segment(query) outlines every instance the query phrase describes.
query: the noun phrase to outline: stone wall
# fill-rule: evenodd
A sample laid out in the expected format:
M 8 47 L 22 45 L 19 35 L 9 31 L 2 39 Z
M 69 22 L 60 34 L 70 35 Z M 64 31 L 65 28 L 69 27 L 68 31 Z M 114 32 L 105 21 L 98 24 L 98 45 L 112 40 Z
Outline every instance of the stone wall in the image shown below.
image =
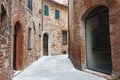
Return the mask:
M 43 38 L 44 33 L 47 33 L 49 37 L 48 46 L 49 46 L 48 50 L 48 54 L 51 55 L 63 54 L 63 50 L 64 51 L 68 52 L 68 43 L 65 45 L 62 44 L 62 31 L 65 30 L 67 31 L 67 35 L 68 33 L 68 7 L 64 5 L 60 5 L 50 1 L 46 0 L 47 1 L 43 1 L 43 6 L 46 5 L 49 7 L 49 16 L 45 16 L 43 13 L 43 29 L 41 39 L 42 40 L 43 40 Z M 55 9 L 58 9 L 60 12 L 60 19 L 55 19 Z M 41 53 L 43 53 L 43 41 L 42 41 L 41 45 L 42 45 L 41 48 L 41 50 L 42 48 Z
M 112 58 L 112 70 L 113 74 L 115 74 L 120 77 L 120 69 L 119 65 L 120 57 L 120 27 L 119 28 L 120 22 L 119 23 L 120 15 L 120 1 L 118 0 L 101 0 L 103 1 L 99 0 L 69 0 L 69 9 L 70 11 L 69 16 L 69 20 L 70 36 L 70 57 L 74 65 L 77 69 L 81 69 L 82 68 L 83 70 L 87 68 L 86 63 L 86 50 L 85 33 L 85 21 L 84 23 L 85 18 L 89 12 L 93 9 L 98 6 L 103 5 L 109 8 L 109 17 L 110 39 L 111 48 L 112 56 L 111 54 Z
M 20 57 L 16 57 L 16 62 L 17 60 L 16 66 L 17 64 L 17 70 L 22 70 L 31 64 L 31 63 L 39 58 L 41 54 L 40 53 L 40 46 L 41 48 L 40 41 L 41 41 L 39 35 L 41 31 L 41 13 L 38 11 L 41 10 L 41 1 L 39 0 L 33 0 L 32 5 L 33 10 L 31 12 L 30 10 L 27 5 L 28 5 L 28 0 L 0 0 L 0 35 L 0 80 L 12 80 L 13 75 L 14 71 L 13 73 L 14 54 L 14 44 L 15 44 L 14 40 L 15 30 L 15 26 L 17 25 L 19 36 L 21 36 L 22 37 L 17 37 L 18 41 L 17 47 L 19 50 L 16 55 Z M 32 35 L 31 39 L 32 37 L 31 43 L 32 49 L 29 50 L 28 47 L 28 28 L 29 26 L 32 30 Z
M 11 4 L 11 0 L 8 1 L 2 0 L 0 2 L 0 80 L 12 80 L 12 70 L 11 65 L 12 67 L 11 54 L 12 56 L 11 49 L 11 29 L 10 20 L 9 20 L 11 15 L 10 8 L 11 10 L 10 2 Z
M 40 30 L 39 28 L 41 27 L 41 13 L 40 15 L 39 11 L 41 8 L 41 1 L 39 0 L 32 1 L 32 12 L 28 7 L 28 0 L 13 0 L 12 3 L 13 7 L 12 8 L 12 28 L 13 26 L 12 31 L 13 29 L 12 33 L 14 34 L 14 25 L 18 20 L 21 23 L 23 31 L 23 37 L 24 35 L 23 40 L 24 38 L 23 45 L 24 49 L 22 53 L 23 53 L 23 68 L 25 68 L 29 65 L 34 61 L 40 57 L 40 46 L 41 48 L 40 44 L 40 40 L 39 36 Z M 28 46 L 28 28 L 31 28 L 32 29 L 31 36 L 31 40 L 30 45 L 31 43 L 31 48 L 29 51 Z M 13 43 L 14 45 L 14 42 Z
M 51 8 L 49 17 L 43 16 L 43 12 L 41 0 L 32 0 L 32 12 L 28 7 L 28 0 L 0 0 L 0 42 L 0 80 L 12 80 L 12 79 L 14 73 L 13 69 L 14 69 L 14 65 L 12 64 L 16 63 L 16 68 L 15 70 L 23 70 L 36 60 L 42 55 L 42 36 L 44 33 L 48 33 L 50 37 L 50 49 L 51 54 L 50 55 L 58 54 L 62 54 L 64 52 L 62 51 L 67 51 L 68 45 L 62 45 L 62 31 L 64 30 L 68 30 L 68 20 L 67 22 L 68 17 L 67 10 L 68 10 L 67 6 L 64 6 L 49 2 L 44 4 L 48 4 L 50 7 Z M 56 8 L 60 10 L 60 18 L 59 20 L 55 20 L 54 15 L 54 9 L 56 9 Z M 30 38 L 31 40 L 30 45 L 31 43 L 31 47 L 29 50 L 28 39 L 28 31 L 29 27 L 31 30 L 31 36 Z M 47 20 L 51 20 L 50 22 Z M 15 56 L 15 52 L 16 50 L 16 54 Z M 44 23 L 41 22 L 44 21 Z

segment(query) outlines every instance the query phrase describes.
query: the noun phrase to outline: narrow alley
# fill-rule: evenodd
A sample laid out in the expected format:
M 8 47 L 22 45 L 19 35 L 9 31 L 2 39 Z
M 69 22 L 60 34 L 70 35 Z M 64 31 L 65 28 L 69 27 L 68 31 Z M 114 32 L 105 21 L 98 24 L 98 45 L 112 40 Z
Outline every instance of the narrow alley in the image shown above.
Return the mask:
M 27 68 L 22 72 L 14 77 L 13 80 L 106 80 L 106 79 L 99 77 L 98 76 L 87 73 L 74 69 L 74 68 L 69 59 L 68 60 L 68 55 L 58 55 L 56 56 L 46 56 L 41 58 L 35 62 L 30 66 Z
M 0 80 L 120 80 L 120 26 L 120 0 L 0 0 Z

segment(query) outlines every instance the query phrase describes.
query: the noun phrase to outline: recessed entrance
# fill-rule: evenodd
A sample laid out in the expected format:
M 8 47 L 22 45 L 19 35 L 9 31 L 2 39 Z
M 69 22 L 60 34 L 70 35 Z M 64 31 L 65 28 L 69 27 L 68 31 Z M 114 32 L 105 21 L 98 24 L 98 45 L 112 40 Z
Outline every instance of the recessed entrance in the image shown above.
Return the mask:
M 48 56 L 48 35 L 45 33 L 43 36 L 43 54 L 44 56 Z
M 109 12 L 107 7 L 103 6 L 98 6 L 100 7 L 97 7 L 90 12 L 89 13 L 86 18 L 85 20 L 86 32 L 86 40 L 87 56 L 87 67 L 92 70 L 98 71 L 103 73 L 110 74 L 112 73 L 112 69 L 111 54 L 110 38 L 109 31 Z
M 14 29 L 14 36 L 13 34 L 14 38 L 13 42 L 14 40 L 13 44 L 14 42 L 13 51 L 13 69 L 16 70 L 21 70 L 23 66 L 23 31 L 19 22 L 16 22 Z

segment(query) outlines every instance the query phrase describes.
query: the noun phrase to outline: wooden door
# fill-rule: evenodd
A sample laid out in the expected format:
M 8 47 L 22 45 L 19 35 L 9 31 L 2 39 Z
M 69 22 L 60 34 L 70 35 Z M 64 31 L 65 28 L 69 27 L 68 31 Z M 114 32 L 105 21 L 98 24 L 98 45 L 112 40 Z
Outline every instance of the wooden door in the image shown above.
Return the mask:
M 13 42 L 14 40 L 13 44 L 14 42 L 13 50 L 14 48 L 13 53 L 13 69 L 16 70 L 16 60 L 17 48 L 17 27 L 15 27 L 14 32 L 14 39 Z
M 43 36 L 43 55 L 46 56 L 48 55 L 48 36 L 49 35 L 45 34 Z
M 22 70 L 23 64 L 23 52 L 24 48 L 23 43 L 24 45 L 24 40 L 23 31 L 19 22 L 17 22 L 14 29 L 14 38 L 13 42 L 14 40 L 13 44 L 14 42 L 13 49 L 13 69 L 16 70 Z

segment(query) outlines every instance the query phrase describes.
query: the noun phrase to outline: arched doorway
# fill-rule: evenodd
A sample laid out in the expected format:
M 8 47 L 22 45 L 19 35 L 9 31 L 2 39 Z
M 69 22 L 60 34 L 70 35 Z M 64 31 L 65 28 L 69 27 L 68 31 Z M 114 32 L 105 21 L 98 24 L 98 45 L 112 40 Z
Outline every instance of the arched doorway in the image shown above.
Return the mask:
M 14 42 L 13 51 L 13 69 L 16 70 L 21 70 L 23 66 L 23 31 L 20 23 L 18 22 L 16 22 L 14 29 L 14 36 L 13 34 L 14 38 L 13 42 L 14 40 L 13 44 Z
M 85 22 L 86 38 L 86 44 L 87 52 L 86 50 L 87 56 L 87 68 L 93 70 L 108 74 L 111 74 L 112 72 L 112 68 L 111 53 L 110 39 L 109 30 L 109 12 L 107 7 L 103 6 L 100 6 L 93 9 L 93 10 L 89 12 L 89 13 L 86 17 Z
M 45 33 L 43 36 L 43 56 L 48 56 L 48 35 Z

